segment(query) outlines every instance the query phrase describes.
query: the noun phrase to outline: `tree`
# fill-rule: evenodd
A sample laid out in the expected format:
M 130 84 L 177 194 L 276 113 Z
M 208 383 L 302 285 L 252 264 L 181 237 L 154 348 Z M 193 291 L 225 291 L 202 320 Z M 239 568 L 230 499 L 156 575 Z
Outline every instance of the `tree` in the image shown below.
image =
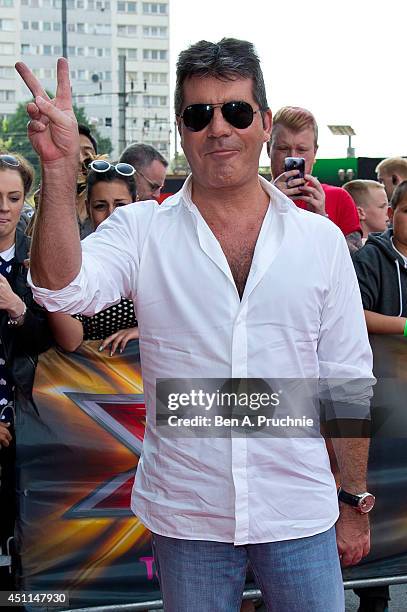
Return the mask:
M 27 124 L 28 118 L 26 110 L 27 102 L 19 103 L 15 112 L 0 124 L 0 145 L 1 149 L 17 153 L 23 156 L 32 164 L 36 171 L 36 183 L 38 184 L 40 176 L 40 166 L 38 157 L 31 145 L 27 136 Z M 98 143 L 98 152 L 111 154 L 112 149 L 112 145 L 109 138 L 103 138 L 98 132 L 90 123 L 83 109 L 74 105 L 74 111 L 79 123 L 83 123 L 89 127 L 94 135 Z
M 178 153 L 172 160 L 170 164 L 170 173 L 180 175 L 185 175 L 190 173 L 190 167 L 186 158 L 183 153 Z

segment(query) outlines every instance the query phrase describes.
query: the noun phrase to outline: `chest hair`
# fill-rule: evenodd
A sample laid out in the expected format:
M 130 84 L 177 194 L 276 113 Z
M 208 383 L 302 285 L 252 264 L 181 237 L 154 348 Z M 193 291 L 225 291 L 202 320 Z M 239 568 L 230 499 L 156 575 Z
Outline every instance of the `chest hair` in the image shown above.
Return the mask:
M 240 297 L 242 298 L 252 262 L 254 251 L 261 225 L 257 222 L 254 226 L 242 228 L 234 228 L 226 230 L 218 230 L 213 227 L 211 228 L 219 242 L 226 257 Z

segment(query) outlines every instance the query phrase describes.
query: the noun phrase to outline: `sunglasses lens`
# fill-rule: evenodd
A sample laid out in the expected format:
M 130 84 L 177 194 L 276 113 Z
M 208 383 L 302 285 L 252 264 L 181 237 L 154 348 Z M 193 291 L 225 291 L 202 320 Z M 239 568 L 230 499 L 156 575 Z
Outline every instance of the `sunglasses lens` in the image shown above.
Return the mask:
M 192 131 L 199 131 L 205 128 L 210 122 L 212 118 L 213 114 L 213 109 L 211 105 L 201 104 L 195 104 L 190 106 L 186 107 L 182 115 L 185 126 Z
M 116 171 L 120 174 L 126 176 L 131 176 L 135 173 L 135 169 L 132 165 L 125 163 L 118 163 L 115 167 Z
M 224 119 L 234 127 L 238 129 L 245 129 L 250 126 L 253 121 L 254 111 L 250 104 L 242 101 L 238 101 L 234 102 L 230 102 L 226 103 L 222 106 L 222 112 Z
M 19 160 L 13 156 L 12 155 L 2 154 L 4 155 L 0 155 L 0 157 L 1 161 L 2 161 L 8 165 L 18 167 L 20 164 Z
M 97 172 L 106 172 L 110 167 L 111 166 L 109 162 L 105 160 L 93 160 L 89 165 L 89 167 L 93 170 Z

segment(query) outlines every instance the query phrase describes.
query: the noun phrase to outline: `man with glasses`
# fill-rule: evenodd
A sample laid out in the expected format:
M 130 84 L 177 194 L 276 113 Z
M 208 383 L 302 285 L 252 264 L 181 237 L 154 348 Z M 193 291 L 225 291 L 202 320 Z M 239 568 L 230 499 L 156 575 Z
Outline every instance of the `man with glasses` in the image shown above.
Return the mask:
M 299 210 L 283 193 L 257 175 L 261 148 L 270 139 L 271 121 L 260 64 L 252 43 L 226 38 L 215 44 L 202 40 L 179 54 L 174 104 L 182 146 L 192 171 L 181 190 L 160 207 L 148 202 L 118 210 L 80 245 L 74 214 L 75 169 L 78 152 L 77 128 L 71 105 L 68 63 L 59 59 L 57 97 L 50 103 L 42 86 L 24 64 L 16 67 L 35 97 L 28 107 L 30 140 L 43 161 L 43 198 L 32 249 L 32 281 L 37 301 L 49 309 L 90 315 L 126 297 L 134 299 L 140 326 L 140 346 L 147 420 L 142 456 L 138 467 L 131 508 L 151 532 L 166 612 L 238 612 L 249 560 L 268 608 L 283 612 L 344 612 L 344 597 L 339 557 L 344 565 L 356 564 L 369 551 L 369 524 L 366 512 L 374 503 L 366 492 L 367 439 L 334 439 L 344 490 L 340 510 L 324 440 L 319 436 L 294 437 L 286 432 L 276 436 L 233 435 L 227 426 L 224 438 L 215 431 L 168 434 L 155 419 L 160 403 L 156 398 L 156 379 L 179 380 L 193 397 L 192 379 L 200 378 L 199 385 L 216 385 L 216 379 L 265 379 L 360 378 L 372 383 L 371 356 L 357 283 L 345 240 L 336 226 L 321 216 Z M 365 409 L 365 399 L 354 392 L 354 401 Z
M 153 146 L 149 145 L 136 143 L 128 146 L 120 157 L 120 161 L 132 165 L 136 170 L 137 200 L 141 201 L 146 200 L 159 199 L 164 184 L 168 163 L 165 159 Z

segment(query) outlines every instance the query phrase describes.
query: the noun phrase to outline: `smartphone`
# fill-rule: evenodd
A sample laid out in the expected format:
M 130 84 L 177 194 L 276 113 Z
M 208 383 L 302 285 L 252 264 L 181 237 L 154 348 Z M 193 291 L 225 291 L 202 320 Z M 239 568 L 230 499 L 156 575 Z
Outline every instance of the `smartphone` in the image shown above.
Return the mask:
M 305 170 L 305 159 L 301 157 L 286 157 L 284 163 L 284 170 L 286 171 L 295 170 L 299 170 L 299 174 L 291 178 L 295 179 L 300 178 L 304 178 Z

